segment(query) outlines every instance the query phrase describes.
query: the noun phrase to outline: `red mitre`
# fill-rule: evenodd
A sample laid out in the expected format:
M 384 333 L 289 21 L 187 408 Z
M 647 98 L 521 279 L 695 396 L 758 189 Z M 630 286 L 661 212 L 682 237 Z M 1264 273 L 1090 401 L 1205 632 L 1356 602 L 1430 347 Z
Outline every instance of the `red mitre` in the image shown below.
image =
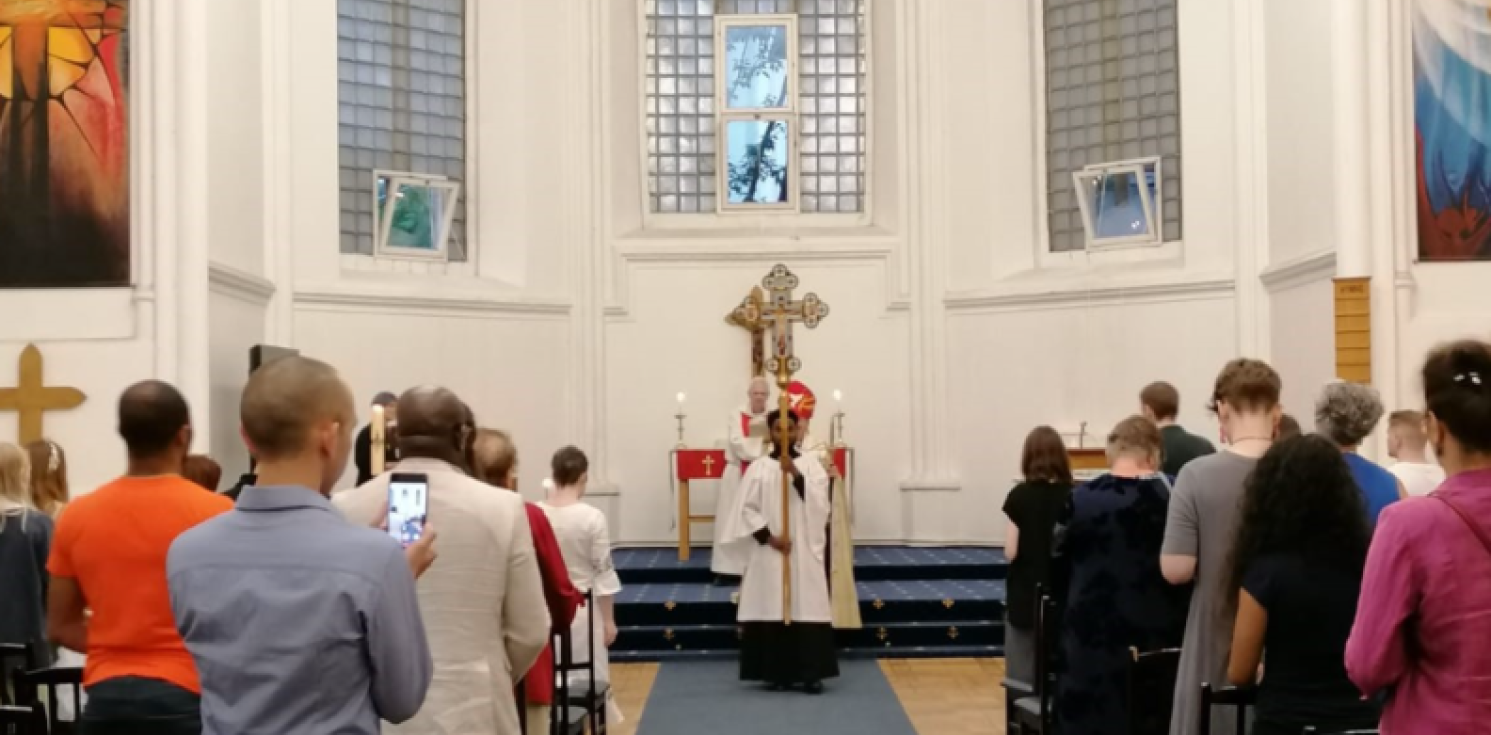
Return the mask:
M 816 405 L 816 400 L 812 391 L 804 384 L 794 380 L 788 387 L 787 391 L 791 408 L 801 419 L 811 419 Z

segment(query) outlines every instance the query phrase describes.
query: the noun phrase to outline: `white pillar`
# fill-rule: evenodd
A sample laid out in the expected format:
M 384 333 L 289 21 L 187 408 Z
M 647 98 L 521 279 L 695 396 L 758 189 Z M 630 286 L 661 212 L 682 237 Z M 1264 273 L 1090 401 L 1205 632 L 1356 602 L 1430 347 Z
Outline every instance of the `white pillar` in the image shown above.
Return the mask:
M 1332 55 L 1333 122 L 1335 145 L 1335 225 L 1337 245 L 1337 277 L 1364 277 L 1373 275 L 1369 196 L 1371 191 L 1369 156 L 1369 109 L 1368 71 L 1371 67 L 1366 44 L 1368 2 L 1361 0 L 1331 0 L 1334 20 Z
M 193 451 L 207 452 L 210 436 L 210 409 L 208 283 L 208 253 L 210 233 L 208 218 L 208 131 L 210 114 L 208 68 L 209 3 L 176 3 L 174 42 L 179 48 L 175 66 L 178 89 L 174 116 L 180 121 L 176 141 L 177 187 L 173 203 L 178 223 L 174 262 L 162 264 L 176 269 L 176 338 L 177 384 L 192 408 L 194 426 L 198 426 Z
M 908 259 L 912 288 L 909 371 L 911 384 L 912 476 L 901 484 L 904 490 L 957 490 L 961 485 L 951 468 L 948 444 L 946 310 L 945 306 L 946 278 L 944 196 L 944 132 L 936 125 L 943 98 L 942 52 L 935 39 L 945 7 L 941 2 L 919 0 L 910 6 L 906 15 L 911 24 L 910 47 L 916 72 L 910 81 L 908 118 L 910 152 L 908 159 L 911 184 L 909 188 Z
M 266 306 L 264 342 L 284 347 L 294 347 L 293 297 L 294 293 L 293 158 L 290 87 L 293 83 L 291 50 L 292 12 L 287 0 L 265 0 L 262 7 L 261 58 L 263 84 L 262 105 L 265 152 L 263 164 L 264 240 L 262 248 L 265 278 L 274 284 L 275 290 Z

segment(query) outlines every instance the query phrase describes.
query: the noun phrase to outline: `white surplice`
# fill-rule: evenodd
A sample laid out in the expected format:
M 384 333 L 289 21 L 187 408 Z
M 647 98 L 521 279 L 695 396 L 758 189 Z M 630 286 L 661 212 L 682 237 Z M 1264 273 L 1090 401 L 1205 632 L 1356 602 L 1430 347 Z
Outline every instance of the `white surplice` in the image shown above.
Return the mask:
M 578 503 L 560 507 L 541 502 L 537 505 L 542 509 L 552 526 L 572 584 L 581 592 L 591 591 L 596 599 L 618 595 L 622 588 L 612 558 L 607 519 L 600 510 L 586 503 Z M 595 641 L 596 654 L 594 668 L 597 681 L 609 683 L 609 654 L 605 645 L 604 620 L 600 609 L 592 611 L 582 606 L 577 612 L 571 627 L 572 660 L 577 664 L 588 661 L 591 640 Z M 608 700 L 608 723 L 615 724 L 622 722 L 622 713 L 613 700 Z M 572 687 L 583 686 L 572 672 L 569 679 Z
M 851 488 L 845 478 L 832 479 L 830 526 L 830 585 L 834 628 L 845 630 L 857 630 L 863 627 L 854 573 L 854 547 L 852 527 Z M 817 456 L 827 472 L 833 461 L 833 448 L 827 442 L 821 441 L 810 432 L 802 441 L 804 454 Z
M 741 528 L 742 509 L 740 489 L 743 465 L 753 462 L 765 455 L 767 443 L 766 411 L 755 415 L 744 407 L 731 414 L 727 427 L 726 464 L 720 479 L 716 508 L 711 568 L 714 574 L 743 575 L 750 550 L 749 544 L 741 538 L 754 530 Z
M 750 544 L 750 554 L 742 584 L 737 618 L 739 622 L 781 622 L 783 618 L 783 555 L 768 545 L 758 543 L 750 534 L 764 527 L 775 537 L 783 533 L 782 473 L 779 459 L 764 457 L 748 468 L 741 485 L 743 538 Z M 804 494 L 801 498 L 793 486 L 788 489 L 791 529 L 792 621 L 829 623 L 832 619 L 826 568 L 827 533 L 830 516 L 829 477 L 816 454 L 808 453 L 794 459 L 797 472 L 804 477 Z

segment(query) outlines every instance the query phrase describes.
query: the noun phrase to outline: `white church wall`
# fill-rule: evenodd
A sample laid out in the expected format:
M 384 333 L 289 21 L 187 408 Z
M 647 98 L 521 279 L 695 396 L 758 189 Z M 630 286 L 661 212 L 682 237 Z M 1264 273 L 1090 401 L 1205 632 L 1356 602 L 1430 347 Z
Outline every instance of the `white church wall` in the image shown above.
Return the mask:
M 261 64 L 253 63 L 261 54 L 261 8 L 259 3 L 243 2 L 213 5 L 210 39 L 208 102 L 212 119 L 207 155 L 208 176 L 207 189 L 208 217 L 211 223 L 209 255 L 211 260 L 254 275 L 263 274 L 264 204 L 263 170 L 264 142 L 262 103 Z
M 1044 423 L 1063 433 L 1074 447 L 1082 424 L 1086 421 L 1085 447 L 1101 447 L 1113 424 L 1138 412 L 1138 392 L 1151 381 L 1166 380 L 1178 387 L 1182 397 L 1181 423 L 1193 432 L 1216 440 L 1216 421 L 1204 410 L 1217 372 L 1226 361 L 1236 355 L 1235 304 L 1229 287 L 1221 283 L 1210 289 L 1141 295 L 1107 294 L 1084 304 L 1055 299 L 984 305 L 954 310 L 949 326 L 953 456 L 965 489 L 957 517 L 960 537 L 1002 543 L 1005 529 L 1000 507 L 1019 477 L 1020 454 L 1027 431 Z
M 540 482 L 547 476 L 549 455 L 568 440 L 566 423 L 568 336 L 563 312 L 519 317 L 470 305 L 465 308 L 434 304 L 417 309 L 397 300 L 381 305 L 369 302 L 352 304 L 321 301 L 297 305 L 295 330 L 297 345 L 306 355 L 335 365 L 346 379 L 360 406 L 359 422 L 367 421 L 366 406 L 377 391 L 399 391 L 433 382 L 452 389 L 470 405 L 482 425 L 508 430 L 513 436 L 520 452 L 520 487 L 530 498 L 539 499 Z M 354 473 L 350 466 L 342 485 L 350 485 Z
M 196 430 L 208 433 L 210 455 L 222 466 L 224 487 L 228 486 L 250 467 L 248 453 L 240 437 L 239 404 L 249 367 L 249 351 L 255 345 L 265 342 L 265 309 L 270 293 L 268 289 L 247 280 L 233 281 L 215 271 L 210 282 L 209 306 L 211 326 L 208 346 L 209 394 L 212 408 L 210 425 Z
M 1336 191 L 1332 88 L 1333 11 L 1330 2 L 1291 2 L 1287 0 L 1262 0 L 1266 97 L 1269 265 L 1280 264 L 1336 248 L 1334 205 Z
M 1324 277 L 1281 287 L 1270 294 L 1270 362 L 1283 379 L 1282 403 L 1284 411 L 1294 416 L 1306 431 L 1312 431 L 1314 403 L 1324 385 L 1335 379 L 1335 352 L 1333 286 L 1328 270 Z

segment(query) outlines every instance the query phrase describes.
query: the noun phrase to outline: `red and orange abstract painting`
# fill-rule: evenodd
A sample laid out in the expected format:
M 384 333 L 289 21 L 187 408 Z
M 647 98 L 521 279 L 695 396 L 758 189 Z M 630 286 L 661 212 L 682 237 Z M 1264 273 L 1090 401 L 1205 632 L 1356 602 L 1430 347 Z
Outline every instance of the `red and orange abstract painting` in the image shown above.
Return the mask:
M 127 286 L 130 281 L 130 175 L 128 137 L 128 0 L 0 0 L 0 288 Z

